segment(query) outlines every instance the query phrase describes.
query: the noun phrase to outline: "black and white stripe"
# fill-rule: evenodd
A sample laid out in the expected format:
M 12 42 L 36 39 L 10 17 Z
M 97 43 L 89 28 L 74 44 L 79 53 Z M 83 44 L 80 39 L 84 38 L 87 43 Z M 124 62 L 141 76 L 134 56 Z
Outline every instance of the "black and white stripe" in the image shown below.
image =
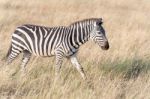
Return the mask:
M 75 64 L 75 66 L 80 73 L 81 73 L 82 77 L 85 76 L 84 72 L 82 68 L 79 64 L 76 58 L 76 53 L 81 45 L 83 44 L 90 39 L 91 39 L 97 43 L 105 50 L 109 48 L 109 45 L 107 39 L 105 35 L 105 32 L 101 24 L 102 24 L 102 19 L 100 18 L 90 18 L 92 19 L 87 19 L 73 23 L 72 24 L 68 26 L 52 27 L 48 27 L 33 25 L 29 25 L 29 24 L 18 27 L 16 29 L 12 35 L 12 39 L 11 46 L 8 52 L 8 60 L 7 58 L 8 63 L 11 63 L 13 59 L 18 56 L 22 51 L 24 54 L 21 66 L 24 71 L 26 65 L 30 58 L 31 54 L 33 54 L 37 56 L 56 56 L 56 74 L 57 74 L 61 67 L 63 57 L 67 57 L 71 59 L 72 64 Z

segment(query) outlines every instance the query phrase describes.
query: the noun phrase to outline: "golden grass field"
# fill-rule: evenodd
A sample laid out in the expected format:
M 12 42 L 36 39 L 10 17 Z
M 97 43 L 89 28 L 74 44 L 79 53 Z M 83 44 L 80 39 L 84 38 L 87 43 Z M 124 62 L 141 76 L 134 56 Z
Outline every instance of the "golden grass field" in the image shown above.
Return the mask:
M 149 20 L 150 16 L 150 0 L 81 0 L 21 0 L 0 0 L 0 99 L 150 99 L 150 30 L 150 24 Z M 92 17 L 98 18 L 102 17 L 104 22 L 104 27 L 110 44 L 110 48 L 108 51 L 104 51 L 97 45 L 90 41 L 82 46 L 79 51 L 78 56 L 80 62 L 84 68 L 88 77 L 87 81 L 82 80 L 80 75 L 67 59 L 65 59 L 61 70 L 61 77 L 57 83 L 53 83 L 55 78 L 54 73 L 55 57 L 45 58 L 32 56 L 32 58 L 27 66 L 28 74 L 24 77 L 20 76 L 19 67 L 21 60 L 22 55 L 19 56 L 12 64 L 5 66 L 5 61 L 2 59 L 5 57 L 11 41 L 11 35 L 17 26 L 28 23 L 33 24 L 49 26 L 53 26 L 68 25 L 72 22 L 88 18 L 94 18 Z

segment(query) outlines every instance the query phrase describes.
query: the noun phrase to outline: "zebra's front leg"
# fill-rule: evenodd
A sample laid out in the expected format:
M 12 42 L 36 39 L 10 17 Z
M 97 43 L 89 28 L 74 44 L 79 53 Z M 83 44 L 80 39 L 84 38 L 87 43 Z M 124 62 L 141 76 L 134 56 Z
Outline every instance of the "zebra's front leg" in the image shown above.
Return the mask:
M 63 55 L 61 54 L 56 54 L 56 59 L 55 72 L 55 77 L 59 78 L 60 76 L 60 70 L 62 65 L 63 59 Z
M 74 66 L 75 66 L 78 71 L 81 75 L 84 80 L 87 78 L 83 69 L 83 68 L 79 63 L 77 59 L 76 55 L 74 55 L 70 57 L 71 61 L 71 62 L 73 65 Z

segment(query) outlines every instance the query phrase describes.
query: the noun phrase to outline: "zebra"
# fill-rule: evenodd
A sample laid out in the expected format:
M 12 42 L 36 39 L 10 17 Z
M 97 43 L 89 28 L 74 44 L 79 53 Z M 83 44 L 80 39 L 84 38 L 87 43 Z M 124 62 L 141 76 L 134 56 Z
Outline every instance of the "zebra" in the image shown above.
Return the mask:
M 30 24 L 25 24 L 17 27 L 12 35 L 11 44 L 6 57 L 7 59 L 7 64 L 10 64 L 20 53 L 24 53 L 23 54 L 22 62 L 20 67 L 20 71 L 25 72 L 26 70 L 26 66 L 30 59 L 31 55 L 32 54 L 36 56 L 40 56 L 45 57 L 55 56 L 56 61 L 55 66 L 55 76 L 58 76 L 60 72 L 61 67 L 64 58 L 68 58 L 71 62 L 72 64 L 77 70 L 80 74 L 83 79 L 84 79 L 88 78 L 86 76 L 83 68 L 78 61 L 77 57 L 77 53 L 81 45 L 90 40 L 91 40 L 98 44 L 103 50 L 107 50 L 109 49 L 109 45 L 104 28 L 103 29 L 102 22 L 103 24 L 102 18 L 88 18 L 90 19 L 85 19 L 78 21 L 75 22 L 67 26 L 63 26 L 49 27 L 42 26 Z

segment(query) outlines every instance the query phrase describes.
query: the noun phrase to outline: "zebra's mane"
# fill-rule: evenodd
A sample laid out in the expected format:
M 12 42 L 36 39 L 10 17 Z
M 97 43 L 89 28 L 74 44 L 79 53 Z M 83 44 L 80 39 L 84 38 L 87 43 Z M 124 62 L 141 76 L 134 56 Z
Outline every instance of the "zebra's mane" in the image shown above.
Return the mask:
M 88 18 L 90 19 L 85 19 L 74 22 L 69 25 L 70 26 L 81 23 L 93 21 L 98 21 L 100 19 L 98 18 Z

